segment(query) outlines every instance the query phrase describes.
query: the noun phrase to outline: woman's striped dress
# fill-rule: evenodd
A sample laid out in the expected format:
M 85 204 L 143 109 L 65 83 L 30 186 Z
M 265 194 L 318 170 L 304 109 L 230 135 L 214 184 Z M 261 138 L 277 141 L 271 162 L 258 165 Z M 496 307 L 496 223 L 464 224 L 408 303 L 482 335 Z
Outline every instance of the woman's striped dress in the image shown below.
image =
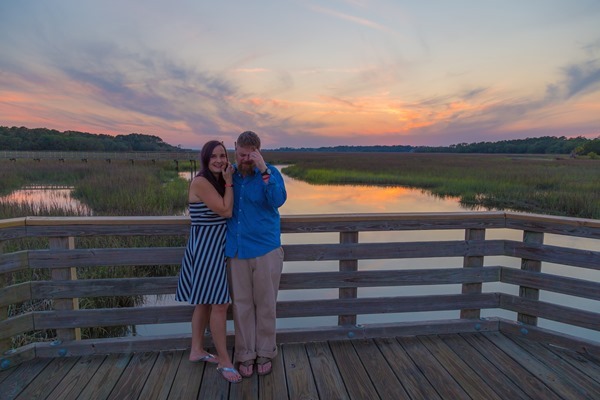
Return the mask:
M 226 262 L 224 251 L 226 232 L 226 220 L 211 210 L 202 202 L 188 204 L 191 220 L 191 228 L 189 237 L 182 262 L 178 285 L 176 292 L 176 300 L 193 304 L 222 304 L 231 302 L 226 272 Z

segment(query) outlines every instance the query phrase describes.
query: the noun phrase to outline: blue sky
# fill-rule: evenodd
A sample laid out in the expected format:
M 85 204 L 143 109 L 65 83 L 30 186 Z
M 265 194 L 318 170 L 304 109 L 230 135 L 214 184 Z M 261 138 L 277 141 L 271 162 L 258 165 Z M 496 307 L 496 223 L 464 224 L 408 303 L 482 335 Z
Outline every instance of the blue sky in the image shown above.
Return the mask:
M 349 145 L 442 145 L 546 136 L 600 136 L 600 2 L 596 0 L 416 1 L 389 0 L 275 1 L 131 1 L 22 0 L 0 2 L 0 125 L 113 134 L 139 133 L 157 135 L 170 144 L 199 149 L 206 140 L 218 138 L 231 147 L 239 132 L 250 129 L 260 134 L 265 148 Z

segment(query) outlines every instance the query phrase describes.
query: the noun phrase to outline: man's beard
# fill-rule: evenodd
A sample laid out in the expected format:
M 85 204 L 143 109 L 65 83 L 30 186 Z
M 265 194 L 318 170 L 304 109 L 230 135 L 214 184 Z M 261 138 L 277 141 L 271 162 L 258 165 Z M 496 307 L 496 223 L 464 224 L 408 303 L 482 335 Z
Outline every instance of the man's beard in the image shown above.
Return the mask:
M 239 165 L 238 164 L 238 168 L 243 175 L 248 175 L 252 173 L 253 173 L 254 167 L 254 163 L 252 162 L 244 162 Z

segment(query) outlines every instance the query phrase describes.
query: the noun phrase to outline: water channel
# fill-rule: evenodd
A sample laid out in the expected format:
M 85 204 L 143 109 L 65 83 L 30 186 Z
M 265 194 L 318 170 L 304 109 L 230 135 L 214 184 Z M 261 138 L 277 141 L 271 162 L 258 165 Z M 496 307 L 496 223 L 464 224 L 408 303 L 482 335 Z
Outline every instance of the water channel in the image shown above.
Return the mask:
M 280 210 L 281 215 L 355 213 L 436 212 L 457 212 L 474 211 L 461 206 L 457 198 L 438 198 L 421 190 L 401 187 L 386 187 L 343 185 L 312 185 L 284 175 L 289 199 Z M 81 215 L 92 215 L 92 211 L 70 196 L 70 188 L 24 188 L 0 199 L 0 201 L 19 201 L 34 204 L 70 207 L 80 210 Z M 359 260 L 359 270 L 413 269 L 418 268 L 454 268 L 462 266 L 463 258 L 433 258 L 402 260 Z M 434 240 L 464 240 L 464 231 L 440 231 L 374 232 L 360 232 L 359 242 L 419 241 Z M 435 286 L 411 286 L 399 288 L 358 288 L 358 296 L 362 297 L 437 294 L 460 294 L 461 285 L 439 285 Z M 442 311 L 371 315 L 359 315 L 357 323 L 362 324 L 398 321 L 423 321 L 459 317 L 459 311 Z M 600 302 L 542 291 L 539 300 L 600 312 Z M 338 297 L 338 289 L 315 289 L 311 290 L 286 290 L 279 293 L 279 300 L 333 299 Z M 138 325 L 135 334 L 147 336 L 159 334 L 186 333 L 192 332 L 189 323 Z M 337 324 L 337 316 L 277 319 L 278 328 L 289 328 L 307 326 L 331 326 Z M 600 272 L 581 268 L 571 268 L 544 262 L 542 272 L 600 281 Z M 339 269 L 337 260 L 317 262 L 284 262 L 284 272 L 335 271 Z M 282 238 L 283 244 L 302 243 L 315 243 L 318 239 L 323 243 L 339 243 L 339 234 L 331 233 L 315 234 L 283 234 Z M 546 234 L 544 239 L 547 244 L 591 250 L 597 250 L 597 241 Z M 599 341 L 600 336 L 596 331 L 568 326 L 549 320 L 539 320 L 539 326 Z M 486 238 L 520 240 L 521 232 L 507 229 L 486 231 Z M 509 257 L 485 257 L 485 266 L 499 265 L 519 268 L 520 260 Z M 500 291 L 518 295 L 518 287 L 499 283 L 483 283 L 483 292 Z M 147 296 L 146 306 L 159 306 L 179 304 L 173 300 L 174 295 L 162 296 Z M 482 317 L 500 316 L 512 320 L 517 319 L 514 312 L 497 309 L 482 310 Z M 181 173 L 182 178 L 189 179 L 189 173 Z M 233 330 L 232 321 L 228 321 L 228 330 Z

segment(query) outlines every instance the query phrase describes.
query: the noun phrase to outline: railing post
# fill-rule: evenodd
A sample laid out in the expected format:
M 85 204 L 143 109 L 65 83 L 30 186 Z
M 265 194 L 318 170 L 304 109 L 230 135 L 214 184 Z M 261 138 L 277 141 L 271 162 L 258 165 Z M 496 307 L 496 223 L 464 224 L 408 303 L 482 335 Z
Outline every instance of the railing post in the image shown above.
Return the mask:
M 340 244 L 358 243 L 358 231 L 352 231 L 350 232 L 340 232 Z M 358 271 L 358 260 L 339 260 L 339 271 Z M 339 299 L 352 298 L 357 298 L 357 288 L 339 288 Z M 338 325 L 342 326 L 345 325 L 356 325 L 356 314 L 352 315 L 338 315 Z
M 484 256 L 465 256 L 463 262 L 463 268 L 482 268 L 484 264 Z M 485 229 L 466 229 L 465 234 L 465 241 L 476 240 L 485 240 Z M 478 282 L 476 283 L 464 283 L 462 286 L 462 294 L 467 294 L 482 293 L 482 283 Z M 469 319 L 476 319 L 480 318 L 480 309 L 462 309 L 460 313 L 460 318 Z
M 77 276 L 76 267 L 68 267 L 64 268 L 51 268 L 51 278 L 53 281 L 64 280 L 76 280 Z M 49 239 L 49 247 L 51 250 L 66 249 L 70 250 L 75 248 L 74 243 L 74 237 L 58 237 Z M 54 310 L 74 310 L 79 309 L 79 303 L 77 298 L 68 298 L 64 299 L 54 299 Z M 72 329 L 57 329 L 57 337 L 62 340 L 81 340 L 81 328 L 74 328 Z
M 0 355 L 2 354 L 11 348 L 11 338 L 6 338 L 4 339 L 0 339 Z M 0 306 L 0 321 L 4 321 L 4 320 L 8 319 L 8 306 Z M 5 274 L 0 274 L 0 288 L 5 288 L 7 283 Z M 3 252 L 4 243 L 0 242 L 0 256 Z
M 523 234 L 523 242 L 527 244 L 543 244 L 544 237 L 544 233 L 540 232 L 524 231 Z M 539 289 L 523 286 L 519 286 L 519 296 L 526 299 L 539 300 Z M 521 270 L 537 272 L 541 272 L 541 261 L 527 259 L 523 258 L 521 261 Z M 533 316 L 528 314 L 518 313 L 517 317 L 517 321 L 527 324 L 536 326 L 538 320 L 537 316 Z

